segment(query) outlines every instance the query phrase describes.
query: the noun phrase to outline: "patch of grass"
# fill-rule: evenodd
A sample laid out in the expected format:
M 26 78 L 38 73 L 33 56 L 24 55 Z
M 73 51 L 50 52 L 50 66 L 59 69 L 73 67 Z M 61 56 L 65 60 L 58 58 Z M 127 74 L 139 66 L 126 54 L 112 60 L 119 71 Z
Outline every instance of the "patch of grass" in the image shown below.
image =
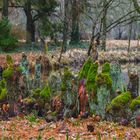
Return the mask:
M 103 140 L 101 138 L 101 134 L 99 132 L 98 134 L 98 140 Z

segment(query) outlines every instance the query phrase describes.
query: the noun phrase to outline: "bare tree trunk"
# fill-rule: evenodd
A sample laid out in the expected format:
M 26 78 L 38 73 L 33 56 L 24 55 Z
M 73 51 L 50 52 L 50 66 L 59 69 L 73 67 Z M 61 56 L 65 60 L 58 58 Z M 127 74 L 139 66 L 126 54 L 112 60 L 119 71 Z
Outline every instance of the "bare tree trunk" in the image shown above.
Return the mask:
M 102 22 L 103 28 L 102 41 L 102 48 L 105 52 L 106 48 L 106 42 L 107 28 L 107 8 L 105 8 L 106 6 L 107 1 L 105 0 L 103 2 L 104 11 L 103 14 L 103 18 Z
M 28 43 L 35 42 L 35 26 L 32 16 L 32 15 L 31 11 L 32 13 L 31 8 L 31 2 L 32 1 L 28 0 L 26 4 L 25 3 L 25 7 L 24 10 L 27 18 L 26 29 L 26 42 Z
M 87 54 L 88 52 L 88 56 L 90 56 L 90 53 L 95 40 L 95 31 L 96 25 L 93 25 L 92 31 L 92 35 L 89 48 Z
M 130 52 L 131 39 L 132 29 L 132 24 L 133 24 L 132 22 L 129 26 L 129 37 L 128 48 L 128 52 Z
M 65 52 L 67 47 L 68 35 L 68 0 L 64 0 L 64 19 L 63 32 L 63 41 L 62 48 L 62 52 Z
M 68 8 L 68 3 L 69 5 L 68 1 L 70 0 L 64 0 L 64 19 L 63 32 L 63 41 L 61 50 L 60 55 L 58 61 L 60 63 L 63 52 L 66 52 L 67 47 L 68 35 L 68 25 L 69 27 L 68 23 L 69 25 L 68 20 L 68 11 L 69 13 Z
M 137 32 L 137 27 L 138 23 L 136 22 L 134 22 L 133 25 L 133 40 L 136 40 Z
M 3 0 L 3 4 L 2 13 L 2 17 L 8 17 L 8 0 Z
M 73 0 L 72 3 L 72 29 L 71 38 L 71 42 L 69 43 L 74 44 L 75 44 L 79 43 L 80 39 L 79 26 L 79 15 L 80 17 L 79 12 L 79 0 Z
M 122 32 L 120 25 L 118 31 L 119 29 L 119 33 L 117 39 L 121 40 L 122 39 L 122 35 L 123 31 Z

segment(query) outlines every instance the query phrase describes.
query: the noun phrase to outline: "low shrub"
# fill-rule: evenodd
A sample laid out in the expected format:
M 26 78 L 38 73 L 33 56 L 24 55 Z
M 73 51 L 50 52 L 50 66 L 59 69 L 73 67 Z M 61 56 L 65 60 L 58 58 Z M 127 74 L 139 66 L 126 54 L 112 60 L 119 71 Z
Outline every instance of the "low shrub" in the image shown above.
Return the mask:
M 0 46 L 1 50 L 6 52 L 11 51 L 17 47 L 18 43 L 18 39 L 12 35 L 11 31 L 12 27 L 10 24 L 8 19 L 6 18 L 4 18 L 0 20 Z

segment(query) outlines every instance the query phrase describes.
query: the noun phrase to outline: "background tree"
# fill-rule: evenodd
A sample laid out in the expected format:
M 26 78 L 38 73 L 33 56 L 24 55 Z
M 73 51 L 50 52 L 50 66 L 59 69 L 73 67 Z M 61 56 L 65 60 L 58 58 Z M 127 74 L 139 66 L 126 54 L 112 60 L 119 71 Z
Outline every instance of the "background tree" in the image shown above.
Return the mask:
M 2 51 L 9 51 L 14 50 L 14 48 L 18 45 L 18 41 L 17 38 L 15 38 L 12 34 L 11 29 L 12 31 L 12 27 L 11 24 L 10 24 L 8 19 L 6 18 L 2 18 L 0 21 L 0 49 L 2 49 Z
M 47 16 L 47 17 L 51 15 L 51 13 L 55 12 L 55 9 L 57 5 L 57 2 L 54 0 L 47 0 L 49 1 L 43 0 L 16 0 L 16 5 L 18 5 L 14 7 L 23 7 L 25 13 L 27 18 L 26 30 L 27 32 L 26 38 L 26 42 L 35 42 L 35 35 L 36 31 L 35 24 L 39 19 L 44 17 Z
M 72 17 L 72 27 L 71 38 L 71 42 L 69 43 L 74 44 L 75 44 L 79 43 L 80 39 L 79 26 L 79 24 L 80 20 L 79 22 L 80 16 L 80 11 L 79 13 L 80 9 L 80 4 L 79 0 L 72 0 L 72 9 L 71 7 L 72 11 L 71 9 Z
M 140 8 L 139 1 L 137 0 L 132 0 L 135 8 L 138 13 L 140 14 Z
M 68 32 L 69 26 L 69 16 L 68 18 L 69 14 L 68 15 L 69 11 L 69 0 L 64 0 L 64 15 L 63 28 L 63 41 L 62 48 L 62 52 L 65 52 L 67 47 L 68 38 L 68 34 L 69 30 Z
M 103 30 L 102 35 L 102 48 L 105 52 L 106 48 L 106 42 L 107 30 L 106 32 L 107 26 L 107 12 L 108 8 L 107 4 L 107 0 L 104 0 L 103 3 L 103 8 L 104 6 L 103 12 L 102 16 L 103 14 L 103 16 L 101 20 L 103 22 L 101 23 L 102 25 Z
M 131 25 L 133 19 L 133 22 L 139 20 L 139 15 L 134 13 L 137 11 L 132 6 L 131 10 L 129 4 L 130 6 L 131 1 L 126 1 L 124 2 L 112 0 L 107 0 L 105 5 L 104 3 L 102 7 L 102 4 L 103 0 L 101 0 L 96 3 L 94 3 L 93 9 L 97 10 L 95 11 L 97 12 L 93 14 L 93 22 L 92 35 L 89 48 L 88 51 L 88 55 L 90 55 L 90 53 L 92 46 L 93 45 L 95 40 L 100 39 L 102 39 L 102 43 L 106 41 L 106 39 L 104 37 L 102 38 L 99 37 L 103 35 L 103 34 L 107 34 L 105 36 L 113 29 L 120 25 L 121 25 L 121 27 L 125 26 L 127 27 L 130 23 Z M 106 8 L 108 12 L 107 13 L 105 12 Z M 119 14 L 116 16 L 117 12 Z M 104 23 L 104 27 L 103 29 L 103 25 Z M 106 17 L 106 19 L 103 18 Z M 100 16 L 103 15 L 105 16 Z M 106 23 L 104 22 L 107 21 Z

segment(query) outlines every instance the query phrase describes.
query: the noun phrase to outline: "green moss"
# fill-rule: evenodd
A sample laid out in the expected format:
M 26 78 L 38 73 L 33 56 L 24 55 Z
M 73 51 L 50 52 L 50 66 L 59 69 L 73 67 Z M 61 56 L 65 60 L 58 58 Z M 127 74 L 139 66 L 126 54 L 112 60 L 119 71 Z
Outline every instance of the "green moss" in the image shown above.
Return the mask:
M 6 59 L 7 64 L 12 65 L 13 64 L 13 60 L 11 56 L 9 54 L 8 56 L 7 54 Z
M 3 71 L 2 77 L 4 78 L 8 78 L 12 77 L 12 76 L 14 72 L 13 68 L 11 67 L 9 67 Z
M 51 90 L 49 86 L 45 86 L 45 88 L 40 92 L 40 96 L 44 99 L 49 99 L 51 95 Z
M 92 63 L 88 72 L 86 86 L 87 90 L 89 91 L 93 90 L 96 91 L 96 86 L 95 79 L 98 72 L 98 64 L 97 63 L 93 63 L 93 65 Z
M 42 89 L 38 88 L 34 90 L 33 93 L 33 97 L 36 98 L 40 97 L 40 94 L 41 90 Z
M 17 66 L 16 69 L 18 72 L 22 72 L 22 70 L 23 70 L 21 66 Z
M 107 63 L 103 64 L 102 69 L 102 73 L 110 73 L 110 63 L 106 62 Z
M 93 63 L 93 65 L 92 63 L 88 72 L 87 79 L 87 81 L 91 82 L 89 81 L 94 81 L 95 83 L 95 78 L 97 74 L 98 70 L 98 64 L 97 63 Z
M 93 63 L 91 58 L 88 58 L 88 59 L 83 65 L 80 71 L 78 76 L 79 78 L 80 79 L 87 78 L 88 72 L 92 63 Z
M 36 99 L 40 99 L 38 98 L 45 100 L 50 98 L 51 94 L 51 90 L 49 86 L 45 86 L 42 90 L 39 88 L 35 89 L 33 92 L 33 97 Z
M 119 108 L 123 107 L 127 105 L 131 102 L 131 93 L 129 92 L 124 92 L 126 93 L 122 93 L 116 97 L 111 101 L 111 107 L 114 108 L 112 107 Z
M 5 80 L 1 80 L 0 83 L 0 100 L 6 99 L 5 98 L 7 95 L 7 89 L 5 88 L 6 86 L 6 81 Z
M 140 100 L 140 96 L 139 96 L 135 98 L 137 99 L 135 100 Z
M 140 96 L 139 96 L 134 99 L 132 101 L 130 105 L 130 109 L 133 110 L 134 110 L 137 105 L 140 105 Z
M 5 80 L 1 80 L 0 83 L 0 88 L 5 88 L 6 84 L 6 81 Z
M 96 76 L 96 82 L 98 87 L 99 85 L 99 87 L 103 85 L 106 86 L 107 86 L 107 88 L 111 89 L 112 85 L 112 80 L 110 75 L 106 73 L 101 73 Z
M 28 98 L 23 99 L 23 102 L 29 105 L 29 104 L 33 104 L 37 101 L 35 99 L 31 97 L 26 97 Z
M 5 88 L 1 89 L 0 98 L 0 100 L 6 99 L 5 98 L 7 95 L 7 90 L 8 89 Z

